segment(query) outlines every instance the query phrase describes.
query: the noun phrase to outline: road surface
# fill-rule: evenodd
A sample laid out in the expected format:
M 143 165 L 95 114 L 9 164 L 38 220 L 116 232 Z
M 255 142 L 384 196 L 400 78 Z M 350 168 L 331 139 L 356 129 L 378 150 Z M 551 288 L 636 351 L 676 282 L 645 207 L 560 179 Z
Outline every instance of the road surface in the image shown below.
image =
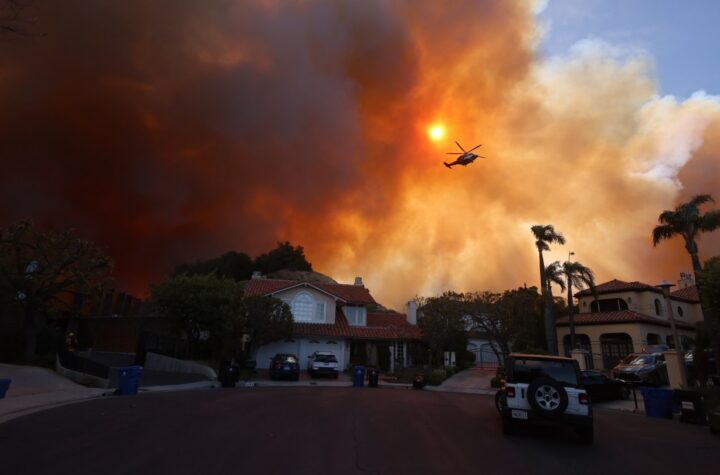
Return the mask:
M 167 473 L 180 474 L 217 473 L 308 474 L 397 473 L 502 474 L 570 473 L 597 474 L 646 473 L 712 473 L 720 467 L 720 438 L 712 436 L 706 428 L 608 411 L 596 411 L 596 442 L 592 447 L 580 444 L 571 431 L 537 429 L 513 437 L 503 436 L 491 396 L 394 389 L 312 388 L 261 388 L 257 387 L 110 397 L 61 407 L 18 418 L 0 425 L 0 472 L 9 474 L 40 473 L 65 474 Z

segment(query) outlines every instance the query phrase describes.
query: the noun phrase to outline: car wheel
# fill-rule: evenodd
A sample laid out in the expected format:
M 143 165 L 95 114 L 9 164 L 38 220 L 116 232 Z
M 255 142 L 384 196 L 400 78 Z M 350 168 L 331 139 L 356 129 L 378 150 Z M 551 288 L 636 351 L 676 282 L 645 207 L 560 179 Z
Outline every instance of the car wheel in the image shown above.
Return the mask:
M 504 391 L 500 390 L 496 392 L 495 399 L 495 404 L 496 408 L 498 411 L 498 413 L 502 415 L 503 410 L 504 396 Z
M 568 398 L 567 393 L 561 384 L 554 379 L 546 378 L 538 378 L 528 386 L 528 401 L 532 408 L 540 415 L 548 419 L 556 418 L 562 415 L 567 407 L 568 403 Z
M 594 435 L 593 426 L 591 425 L 589 426 L 584 426 L 576 427 L 576 432 L 580 440 L 584 444 L 589 445 L 593 444 L 594 439 Z

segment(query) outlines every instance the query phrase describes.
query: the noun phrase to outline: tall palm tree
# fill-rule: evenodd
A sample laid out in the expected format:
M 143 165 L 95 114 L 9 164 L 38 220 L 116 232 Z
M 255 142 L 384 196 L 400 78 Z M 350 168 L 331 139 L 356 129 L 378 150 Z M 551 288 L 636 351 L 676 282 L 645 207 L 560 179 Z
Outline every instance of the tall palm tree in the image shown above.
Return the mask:
M 565 239 L 561 233 L 555 231 L 553 225 L 533 225 L 531 230 L 536 240 L 536 245 L 539 255 L 539 261 L 541 288 L 545 303 L 544 320 L 547 346 L 549 354 L 558 355 L 555 323 L 554 308 L 552 302 L 552 298 L 548 291 L 548 285 L 546 275 L 546 269 L 543 257 L 543 251 L 550 250 L 549 244 L 557 243 L 561 245 L 565 243 Z
M 576 339 L 574 321 L 574 311 L 572 291 L 573 287 L 580 289 L 587 287 L 595 294 L 596 292 L 593 272 L 590 268 L 586 267 L 579 262 L 573 262 L 569 261 L 564 262 L 562 268 L 567 288 L 568 314 L 570 329 L 570 343 L 571 349 L 576 349 Z
M 708 193 L 694 196 L 688 203 L 682 203 L 676 207 L 674 211 L 668 210 L 662 212 L 658 219 L 661 224 L 657 225 L 653 230 L 653 245 L 657 246 L 661 241 L 670 239 L 676 236 L 682 236 L 685 242 L 685 248 L 690 255 L 695 276 L 695 284 L 700 298 L 701 298 L 702 270 L 698 254 L 696 239 L 700 233 L 714 231 L 720 227 L 720 210 L 712 210 L 701 215 L 699 208 L 702 204 L 715 201 Z M 714 321 L 701 300 L 700 302 L 704 322 L 709 334 L 716 360 L 720 371 L 720 344 L 718 332 Z

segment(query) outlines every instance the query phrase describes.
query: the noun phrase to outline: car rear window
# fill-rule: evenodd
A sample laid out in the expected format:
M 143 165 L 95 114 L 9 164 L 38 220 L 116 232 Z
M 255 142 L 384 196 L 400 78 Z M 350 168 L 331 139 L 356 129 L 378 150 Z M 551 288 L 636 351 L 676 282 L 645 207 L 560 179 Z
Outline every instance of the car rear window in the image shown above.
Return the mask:
M 315 360 L 318 362 L 322 362 L 326 363 L 337 362 L 336 356 L 332 355 L 325 355 L 319 354 L 321 355 L 316 355 Z
M 632 360 L 625 364 L 632 365 L 641 365 L 654 364 L 656 359 L 654 355 L 636 355 Z
M 578 385 L 577 376 L 573 363 L 569 361 L 558 361 L 527 359 L 515 359 L 513 369 L 513 380 L 517 383 L 524 383 L 528 384 L 537 378 L 546 377 L 551 378 L 561 383 L 576 386 Z

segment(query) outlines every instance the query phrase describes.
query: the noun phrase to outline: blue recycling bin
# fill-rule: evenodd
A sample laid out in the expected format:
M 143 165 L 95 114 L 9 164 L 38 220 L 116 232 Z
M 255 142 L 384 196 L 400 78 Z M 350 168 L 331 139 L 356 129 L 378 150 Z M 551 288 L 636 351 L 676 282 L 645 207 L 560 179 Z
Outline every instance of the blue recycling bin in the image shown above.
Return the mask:
M 126 395 L 136 395 L 138 392 L 139 383 L 143 373 L 143 367 L 138 365 L 120 368 L 118 370 L 119 394 Z
M 645 408 L 645 412 L 648 417 L 662 418 L 667 419 L 672 419 L 673 403 L 673 394 L 672 390 L 647 387 L 641 387 L 640 390 L 642 394 Z
M 353 387 L 357 387 L 361 388 L 364 387 L 365 370 L 364 366 L 355 366 L 353 370 Z
M 11 381 L 11 379 L 0 379 L 0 399 L 4 398 L 9 388 Z

